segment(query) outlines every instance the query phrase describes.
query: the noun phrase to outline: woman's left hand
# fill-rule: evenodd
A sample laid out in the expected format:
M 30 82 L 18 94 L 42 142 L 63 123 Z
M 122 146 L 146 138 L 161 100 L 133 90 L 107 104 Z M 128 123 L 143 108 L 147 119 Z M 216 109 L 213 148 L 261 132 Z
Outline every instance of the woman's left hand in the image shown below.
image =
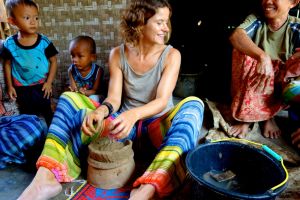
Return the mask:
M 121 139 L 126 138 L 129 134 L 134 125 L 137 121 L 138 120 L 137 116 L 135 112 L 131 110 L 128 110 L 119 115 L 118 117 L 111 122 L 109 127 L 110 131 L 110 137 L 114 138 L 115 139 Z

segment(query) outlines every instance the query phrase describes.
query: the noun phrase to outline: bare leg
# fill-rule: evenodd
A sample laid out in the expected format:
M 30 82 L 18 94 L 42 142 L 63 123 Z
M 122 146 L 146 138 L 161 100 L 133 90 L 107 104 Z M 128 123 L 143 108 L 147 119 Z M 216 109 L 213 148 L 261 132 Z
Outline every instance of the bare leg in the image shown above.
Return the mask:
M 235 125 L 231 126 L 228 132 L 229 135 L 235 137 L 241 138 L 245 138 L 247 133 L 249 132 L 249 126 L 252 124 L 250 123 L 245 122 L 243 123 L 239 123 Z
M 300 128 L 299 128 L 294 132 L 293 132 L 291 136 L 292 142 L 293 144 L 297 146 L 297 148 L 299 148 L 300 150 Z
M 277 138 L 281 135 L 281 131 L 277 125 L 274 119 L 275 118 L 272 118 L 264 122 L 263 131 L 263 136 L 267 138 Z
M 37 172 L 33 180 L 27 188 L 26 188 L 18 199 L 19 200 L 46 200 L 51 198 L 55 196 L 61 192 L 62 188 L 61 184 L 57 181 L 54 175 L 49 169 L 42 167 L 40 167 Z
M 155 187 L 151 184 L 143 184 L 138 188 L 134 189 L 131 191 L 129 200 L 148 200 L 154 197 L 155 193 Z

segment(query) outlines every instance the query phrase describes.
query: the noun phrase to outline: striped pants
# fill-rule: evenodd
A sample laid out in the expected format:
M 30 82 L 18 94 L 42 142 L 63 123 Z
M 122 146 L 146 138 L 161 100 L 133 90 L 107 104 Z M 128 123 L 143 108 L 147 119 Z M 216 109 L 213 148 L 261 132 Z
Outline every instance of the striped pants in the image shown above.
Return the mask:
M 144 174 L 135 181 L 133 187 L 148 183 L 154 185 L 159 196 L 163 197 L 168 195 L 182 183 L 186 175 L 184 157 L 187 152 L 195 147 L 199 138 L 203 120 L 204 104 L 198 97 L 188 97 L 180 102 L 172 109 L 161 117 L 156 118 L 152 118 L 137 122 L 127 138 L 133 140 L 134 143 L 140 142 L 139 138 L 143 137 L 143 135 L 147 135 L 157 152 L 156 156 Z M 79 176 L 81 172 L 80 158 L 81 152 L 85 152 L 89 143 L 95 138 L 107 135 L 107 124 L 121 113 L 115 113 L 103 122 L 104 127 L 102 131 L 91 138 L 83 134 L 80 129 L 83 120 L 86 113 L 96 109 L 98 105 L 83 95 L 71 92 L 65 92 L 60 97 L 52 123 L 49 129 L 44 149 L 37 163 L 37 167 L 42 166 L 47 168 L 53 172 L 59 182 L 70 182 Z
M 43 145 L 46 135 L 47 131 L 47 127 L 46 123 L 35 115 L 29 115 L 21 114 L 23 115 L 9 116 L 4 116 L 0 117 L 0 169 L 6 167 L 8 163 L 12 163 L 23 164 L 27 161 L 27 157 L 25 156 L 25 152 L 33 148 L 38 144 Z
M 293 80 L 295 81 L 291 81 L 285 88 L 283 92 L 283 97 L 285 102 L 290 105 L 290 106 L 288 110 L 289 114 L 289 118 L 291 119 L 292 125 L 291 123 L 292 127 L 290 128 L 295 129 L 291 131 L 293 131 L 300 127 L 300 80 Z

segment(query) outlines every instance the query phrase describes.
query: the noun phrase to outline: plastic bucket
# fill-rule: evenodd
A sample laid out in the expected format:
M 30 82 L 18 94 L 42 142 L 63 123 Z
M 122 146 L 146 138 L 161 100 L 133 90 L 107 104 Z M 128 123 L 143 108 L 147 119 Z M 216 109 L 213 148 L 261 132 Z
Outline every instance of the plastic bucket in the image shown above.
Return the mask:
M 197 184 L 198 190 L 202 190 L 202 197 L 197 196 L 200 199 L 268 199 L 275 199 L 287 186 L 287 181 L 275 190 L 270 189 L 283 182 L 287 176 L 286 172 L 280 162 L 264 150 L 256 148 L 252 146 L 236 142 L 225 141 L 225 142 L 208 143 L 201 145 L 189 152 L 186 158 L 186 163 L 188 171 Z M 214 174 L 221 173 L 227 171 L 233 172 L 234 176 L 228 180 L 222 181 L 215 179 Z

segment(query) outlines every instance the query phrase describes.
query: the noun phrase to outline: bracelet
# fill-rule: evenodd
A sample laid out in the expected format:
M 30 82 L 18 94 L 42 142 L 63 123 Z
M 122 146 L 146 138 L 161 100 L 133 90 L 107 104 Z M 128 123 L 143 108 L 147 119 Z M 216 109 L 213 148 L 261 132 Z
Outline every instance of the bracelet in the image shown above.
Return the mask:
M 104 102 L 100 105 L 105 105 L 108 109 L 108 115 L 104 118 L 106 118 L 111 115 L 114 110 L 112 105 L 108 102 Z

